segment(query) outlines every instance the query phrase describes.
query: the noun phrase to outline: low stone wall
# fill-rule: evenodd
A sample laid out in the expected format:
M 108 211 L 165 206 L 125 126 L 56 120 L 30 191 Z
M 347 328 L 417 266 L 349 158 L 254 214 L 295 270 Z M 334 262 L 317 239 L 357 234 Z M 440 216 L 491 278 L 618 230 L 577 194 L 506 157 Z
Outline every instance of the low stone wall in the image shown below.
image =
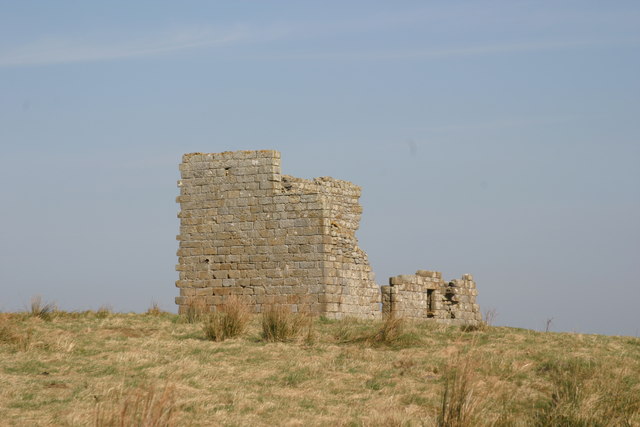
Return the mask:
M 407 319 L 433 319 L 440 323 L 463 325 L 463 324 L 476 325 L 482 320 L 479 307 L 476 303 L 477 288 L 471 274 L 466 274 L 460 279 L 444 282 L 441 272 L 422 270 L 418 270 L 415 275 L 401 275 L 390 278 L 389 285 L 381 287 L 382 296 L 383 314 L 390 314 Z

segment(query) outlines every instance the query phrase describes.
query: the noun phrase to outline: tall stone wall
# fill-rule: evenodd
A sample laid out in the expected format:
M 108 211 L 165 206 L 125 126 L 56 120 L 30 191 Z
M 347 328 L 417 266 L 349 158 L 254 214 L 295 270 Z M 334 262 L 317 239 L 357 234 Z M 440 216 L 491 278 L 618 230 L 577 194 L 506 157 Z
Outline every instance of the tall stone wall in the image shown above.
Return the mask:
M 375 282 L 365 253 L 358 247 L 355 232 L 358 228 L 361 211 L 359 203 L 360 187 L 348 182 L 325 177 L 308 180 L 281 175 L 279 153 L 271 150 L 207 154 L 193 153 L 184 155 L 181 166 L 180 195 L 177 199 L 181 206 L 178 263 L 179 280 L 175 283 L 181 294 L 176 299 L 180 312 L 185 312 L 190 304 L 200 301 L 214 311 L 230 295 L 240 295 L 259 313 L 267 304 L 287 305 L 294 311 L 306 311 L 336 318 L 347 316 L 379 318 L 380 291 Z
M 417 319 L 432 318 L 440 323 L 459 325 L 475 325 L 482 321 L 479 307 L 476 302 L 477 291 L 475 282 L 470 274 L 464 274 L 462 278 L 447 282 L 443 280 L 441 272 L 418 270 L 415 275 L 401 275 L 390 278 L 389 285 L 381 287 L 382 295 L 383 312 L 407 319 Z

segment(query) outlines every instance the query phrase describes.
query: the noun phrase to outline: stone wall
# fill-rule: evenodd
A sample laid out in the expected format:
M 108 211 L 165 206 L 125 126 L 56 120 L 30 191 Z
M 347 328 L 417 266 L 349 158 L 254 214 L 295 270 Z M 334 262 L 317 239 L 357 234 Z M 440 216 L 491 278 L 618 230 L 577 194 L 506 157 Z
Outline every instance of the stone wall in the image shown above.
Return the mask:
M 373 278 L 366 254 L 358 247 L 355 235 L 362 210 L 358 202 L 361 190 L 355 184 L 326 177 L 309 180 L 280 175 L 280 153 L 270 150 L 207 154 L 197 153 L 185 154 L 181 166 L 180 195 L 177 199 L 181 206 L 178 263 L 179 279 L 176 283 L 181 295 L 175 299 L 181 313 L 185 312 L 190 304 L 200 301 L 214 311 L 230 295 L 242 295 L 257 313 L 269 304 L 287 305 L 294 311 L 304 311 L 336 318 L 347 316 L 375 318 L 380 316 L 380 291 Z
M 383 308 L 383 313 L 389 314 L 408 319 L 418 319 L 431 318 L 440 323 L 460 325 L 476 325 L 482 320 L 479 307 L 476 303 L 477 290 L 471 274 L 464 274 L 461 279 L 454 280 L 447 282 L 443 280 L 441 272 L 418 270 L 415 275 L 401 275 L 390 278 L 389 285 L 381 287 Z

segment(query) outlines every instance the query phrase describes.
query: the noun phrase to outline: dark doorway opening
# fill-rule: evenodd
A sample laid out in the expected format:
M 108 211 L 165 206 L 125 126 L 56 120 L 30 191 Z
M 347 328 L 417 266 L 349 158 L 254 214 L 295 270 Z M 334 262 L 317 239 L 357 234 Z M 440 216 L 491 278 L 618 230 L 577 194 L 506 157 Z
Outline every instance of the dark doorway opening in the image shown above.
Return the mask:
M 432 319 L 435 315 L 434 293 L 434 289 L 428 289 L 427 292 L 427 317 Z

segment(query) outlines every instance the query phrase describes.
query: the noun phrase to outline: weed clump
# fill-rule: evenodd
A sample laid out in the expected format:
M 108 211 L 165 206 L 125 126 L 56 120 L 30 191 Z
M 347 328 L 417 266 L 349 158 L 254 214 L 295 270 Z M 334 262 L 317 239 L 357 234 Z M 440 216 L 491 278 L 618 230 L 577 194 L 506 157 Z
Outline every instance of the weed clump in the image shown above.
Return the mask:
M 262 334 L 264 339 L 271 342 L 280 341 L 287 341 L 296 337 L 301 331 L 305 322 L 305 318 L 301 315 L 297 313 L 292 313 L 287 306 L 276 305 L 268 307 L 263 314 L 262 321 Z
M 214 341 L 220 341 L 240 335 L 245 331 L 250 319 L 250 314 L 246 305 L 237 296 L 230 296 L 220 310 L 210 313 L 205 321 L 204 327 L 204 331 L 207 338 Z

